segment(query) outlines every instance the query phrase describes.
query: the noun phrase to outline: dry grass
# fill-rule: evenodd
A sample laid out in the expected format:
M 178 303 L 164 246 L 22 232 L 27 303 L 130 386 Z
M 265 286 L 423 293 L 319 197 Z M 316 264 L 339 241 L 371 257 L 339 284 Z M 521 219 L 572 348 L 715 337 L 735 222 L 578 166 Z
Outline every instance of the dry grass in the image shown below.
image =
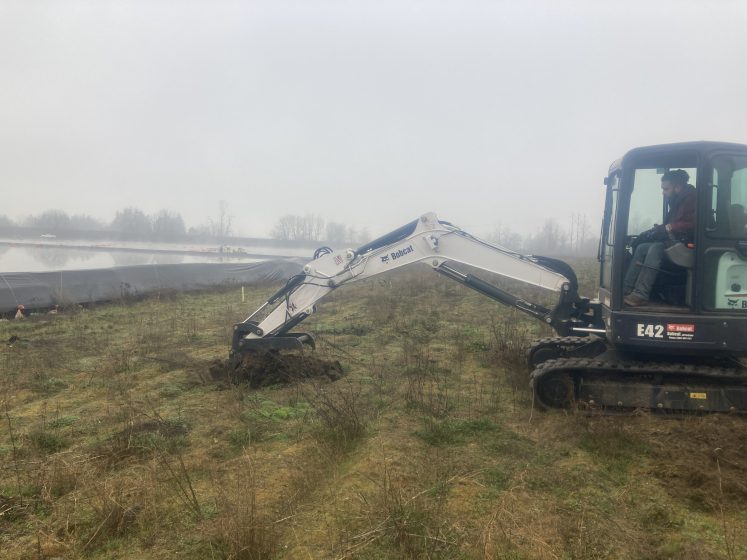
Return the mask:
M 241 307 L 238 291 L 220 291 L 127 302 L 0 325 L 0 340 L 16 339 L 0 348 L 0 537 L 4 558 L 316 558 L 595 559 L 739 558 L 747 556 L 747 447 L 745 418 L 722 416 L 675 419 L 644 415 L 615 418 L 558 412 L 532 415 L 523 362 L 527 340 L 546 334 L 544 327 L 422 269 L 368 282 L 334 293 L 306 323 L 318 339 L 317 358 L 341 363 L 344 375 L 339 381 L 299 377 L 292 383 L 256 387 L 214 382 L 208 372 L 211 363 L 226 356 L 232 324 L 276 287 L 249 290 L 250 301 Z

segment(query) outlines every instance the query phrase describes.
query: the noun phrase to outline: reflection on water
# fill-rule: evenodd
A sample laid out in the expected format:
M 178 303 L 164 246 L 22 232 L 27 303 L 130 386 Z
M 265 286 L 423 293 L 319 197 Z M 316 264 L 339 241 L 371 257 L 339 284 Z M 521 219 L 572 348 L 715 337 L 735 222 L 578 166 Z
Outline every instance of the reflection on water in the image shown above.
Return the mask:
M 63 251 L 56 248 L 35 247 L 26 249 L 31 253 L 33 258 L 50 270 L 57 270 L 65 267 L 69 262 L 74 261 L 84 262 L 90 260 L 95 255 L 90 251 L 71 249 Z
M 112 252 L 113 253 L 105 253 L 110 256 L 116 266 L 129 266 L 146 264 L 150 264 L 152 260 L 152 255 L 142 253 Z M 181 260 L 177 262 L 182 262 Z
M 178 264 L 183 262 L 183 258 L 181 255 L 162 253 L 157 254 L 153 255 L 153 262 L 160 265 L 171 264 Z
M 56 270 L 71 270 L 154 264 L 170 264 L 212 262 L 255 262 L 259 259 L 246 259 L 227 258 L 217 255 L 196 255 L 169 253 L 157 253 L 117 251 L 107 252 L 103 251 L 68 248 L 44 247 L 16 247 L 0 245 L 0 273 L 6 272 L 40 272 Z

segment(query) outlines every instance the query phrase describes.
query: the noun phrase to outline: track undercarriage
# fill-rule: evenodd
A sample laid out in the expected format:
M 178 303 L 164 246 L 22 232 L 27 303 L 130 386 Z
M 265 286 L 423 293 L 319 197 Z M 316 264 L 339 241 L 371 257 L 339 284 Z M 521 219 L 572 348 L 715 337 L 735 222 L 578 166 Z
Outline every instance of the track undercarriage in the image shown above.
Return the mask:
M 670 361 L 643 361 L 621 357 L 598 338 L 561 337 L 540 339 L 529 350 L 530 380 L 537 404 L 544 408 L 567 408 L 579 405 L 588 408 L 622 412 L 643 409 L 676 413 L 713 412 L 747 413 L 747 368 L 736 360 L 702 360 L 690 363 Z

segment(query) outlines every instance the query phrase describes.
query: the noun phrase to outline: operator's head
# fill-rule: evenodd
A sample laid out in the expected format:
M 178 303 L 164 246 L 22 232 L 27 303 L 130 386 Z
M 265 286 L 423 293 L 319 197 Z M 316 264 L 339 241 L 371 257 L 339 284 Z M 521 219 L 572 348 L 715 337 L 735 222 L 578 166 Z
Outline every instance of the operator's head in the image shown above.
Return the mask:
M 681 169 L 671 170 L 664 173 L 661 180 L 661 187 L 664 198 L 669 199 L 674 194 L 678 194 L 682 192 L 688 183 L 689 179 L 689 174 L 685 171 Z

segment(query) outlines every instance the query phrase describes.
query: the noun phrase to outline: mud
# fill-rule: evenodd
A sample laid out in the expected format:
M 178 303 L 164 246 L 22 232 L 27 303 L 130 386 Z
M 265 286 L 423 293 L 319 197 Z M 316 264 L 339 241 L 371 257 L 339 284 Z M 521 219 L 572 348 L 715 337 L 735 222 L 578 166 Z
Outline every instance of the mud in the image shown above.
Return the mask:
M 274 385 L 290 384 L 301 380 L 315 378 L 325 378 L 333 381 L 342 378 L 342 367 L 338 361 L 327 361 L 310 354 L 285 354 L 277 352 L 264 352 L 266 353 L 246 354 L 239 359 L 223 361 L 217 360 L 210 366 L 210 375 L 214 381 L 236 384 L 246 383 L 253 388 L 257 388 Z

